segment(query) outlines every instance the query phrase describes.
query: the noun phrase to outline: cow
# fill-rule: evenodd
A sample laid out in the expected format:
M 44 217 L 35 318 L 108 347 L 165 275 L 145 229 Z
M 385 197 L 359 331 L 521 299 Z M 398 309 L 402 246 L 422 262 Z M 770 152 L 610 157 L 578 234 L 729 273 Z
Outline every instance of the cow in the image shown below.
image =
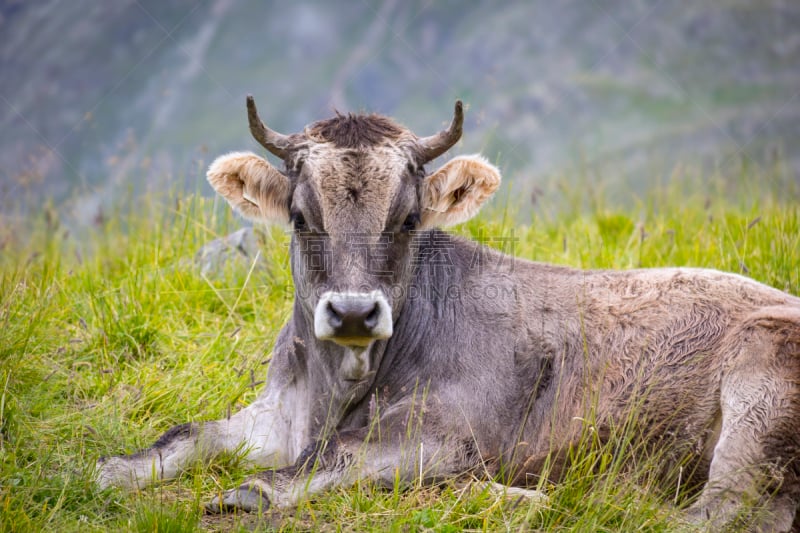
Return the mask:
M 760 528 L 785 532 L 793 526 L 800 498 L 800 298 L 739 275 L 706 269 L 581 270 L 518 259 L 440 230 L 472 218 L 500 184 L 500 171 L 480 155 L 458 156 L 429 172 L 425 166 L 455 145 L 462 133 L 464 106 L 457 100 L 451 125 L 432 136 L 420 137 L 388 117 L 374 114 L 339 114 L 286 136 L 263 124 L 251 95 L 246 100 L 250 130 L 257 142 L 284 162 L 281 170 L 253 153 L 233 152 L 215 159 L 207 171 L 208 182 L 240 215 L 257 222 L 291 224 L 290 261 L 295 293 L 291 317 L 278 335 L 263 391 L 251 405 L 222 420 L 173 426 L 150 447 L 134 454 L 100 458 L 95 472 L 100 486 L 138 487 L 174 476 L 191 463 L 225 451 L 241 453 L 264 470 L 213 499 L 208 509 L 262 510 L 296 505 L 301 498 L 363 479 L 385 484 L 453 478 L 468 471 L 503 476 L 508 484 L 524 485 L 547 470 L 552 477 L 589 422 L 600 438 L 635 414 L 639 436 L 658 447 L 669 443 L 701 479 L 699 494 L 687 511 L 688 518 L 721 526 L 732 521 L 745 503 L 760 503 L 767 511 Z

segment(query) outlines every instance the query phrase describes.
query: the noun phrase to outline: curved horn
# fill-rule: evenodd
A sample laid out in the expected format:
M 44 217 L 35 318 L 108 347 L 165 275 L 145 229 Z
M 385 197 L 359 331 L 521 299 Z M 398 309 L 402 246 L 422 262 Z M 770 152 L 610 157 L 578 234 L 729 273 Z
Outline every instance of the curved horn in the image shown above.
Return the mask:
M 261 121 L 252 95 L 248 95 L 246 100 L 249 125 L 252 136 L 265 148 L 273 154 L 284 160 L 288 154 L 291 142 L 288 136 L 276 132 L 270 129 Z
M 421 153 L 425 162 L 431 161 L 452 147 L 460 138 L 462 134 L 462 128 L 464 116 L 463 109 L 463 105 L 461 99 L 455 102 L 454 116 L 449 128 L 434 135 L 418 139 L 418 144 L 421 149 Z

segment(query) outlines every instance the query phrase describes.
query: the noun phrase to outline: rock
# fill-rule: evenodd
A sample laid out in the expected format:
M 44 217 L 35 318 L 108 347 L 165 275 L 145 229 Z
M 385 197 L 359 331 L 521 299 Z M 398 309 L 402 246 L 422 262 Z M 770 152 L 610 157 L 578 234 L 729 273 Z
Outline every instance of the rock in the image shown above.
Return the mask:
M 248 271 L 256 260 L 255 269 L 261 269 L 265 268 L 261 246 L 264 241 L 264 234 L 258 229 L 251 227 L 245 227 L 223 237 L 213 240 L 202 247 L 195 255 L 194 261 L 203 276 L 212 276 L 218 273 L 229 265 L 236 265 Z

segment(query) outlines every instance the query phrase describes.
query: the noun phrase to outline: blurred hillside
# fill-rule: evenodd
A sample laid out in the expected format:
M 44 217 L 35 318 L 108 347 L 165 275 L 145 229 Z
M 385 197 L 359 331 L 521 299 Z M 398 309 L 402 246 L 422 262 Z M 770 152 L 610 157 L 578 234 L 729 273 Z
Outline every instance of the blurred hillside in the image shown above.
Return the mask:
M 202 179 L 205 166 L 218 154 L 235 148 L 262 151 L 248 135 L 243 96 L 252 92 L 268 125 L 289 133 L 336 110 L 371 110 L 392 115 L 424 136 L 448 123 L 456 97 L 469 105 L 464 137 L 455 153 L 482 151 L 503 169 L 515 197 L 524 199 L 553 176 L 583 171 L 620 175 L 620 194 L 629 187 L 645 189 L 657 173 L 668 174 L 676 162 L 694 162 L 732 173 L 742 165 L 782 160 L 784 175 L 797 182 L 800 165 L 800 2 L 751 0 L 546 2 L 438 1 L 322 1 L 300 2 L 212 0 L 4 1 L 0 11 L 0 210 L 19 209 L 19 196 L 35 201 L 50 196 L 80 221 L 89 221 L 120 197 L 170 185 L 209 192 Z

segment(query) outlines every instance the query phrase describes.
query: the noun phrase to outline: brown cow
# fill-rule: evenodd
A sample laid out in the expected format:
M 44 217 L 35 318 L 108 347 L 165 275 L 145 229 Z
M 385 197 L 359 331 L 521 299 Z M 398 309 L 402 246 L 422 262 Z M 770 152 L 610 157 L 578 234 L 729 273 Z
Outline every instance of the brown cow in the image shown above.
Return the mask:
M 267 469 L 216 499 L 209 507 L 254 509 L 293 505 L 303 496 L 364 478 L 384 482 L 451 477 L 469 470 L 516 472 L 511 481 L 523 481 L 580 436 L 580 420 L 591 420 L 601 437 L 635 411 L 642 437 L 661 447 L 667 442 L 706 482 L 689 515 L 719 526 L 732 520 L 744 502 L 761 502 L 768 511 L 762 529 L 789 531 L 800 502 L 800 299 L 741 276 L 712 270 L 673 268 L 625 271 L 584 271 L 514 259 L 436 229 L 468 220 L 500 185 L 499 171 L 480 156 L 456 157 L 430 173 L 423 167 L 458 142 L 464 115 L 459 101 L 450 128 L 423 139 L 384 116 L 341 114 L 286 137 L 269 129 L 259 119 L 253 100 L 247 100 L 253 137 L 285 163 L 282 171 L 250 152 L 220 156 L 207 171 L 210 184 L 239 212 L 254 221 L 292 223 L 291 263 L 296 292 L 293 314 L 277 339 L 265 389 L 254 403 L 228 419 L 174 427 L 149 448 L 133 455 L 102 458 L 97 466 L 100 485 L 138 486 L 174 475 L 192 461 L 225 450 L 246 450 L 247 458 Z

